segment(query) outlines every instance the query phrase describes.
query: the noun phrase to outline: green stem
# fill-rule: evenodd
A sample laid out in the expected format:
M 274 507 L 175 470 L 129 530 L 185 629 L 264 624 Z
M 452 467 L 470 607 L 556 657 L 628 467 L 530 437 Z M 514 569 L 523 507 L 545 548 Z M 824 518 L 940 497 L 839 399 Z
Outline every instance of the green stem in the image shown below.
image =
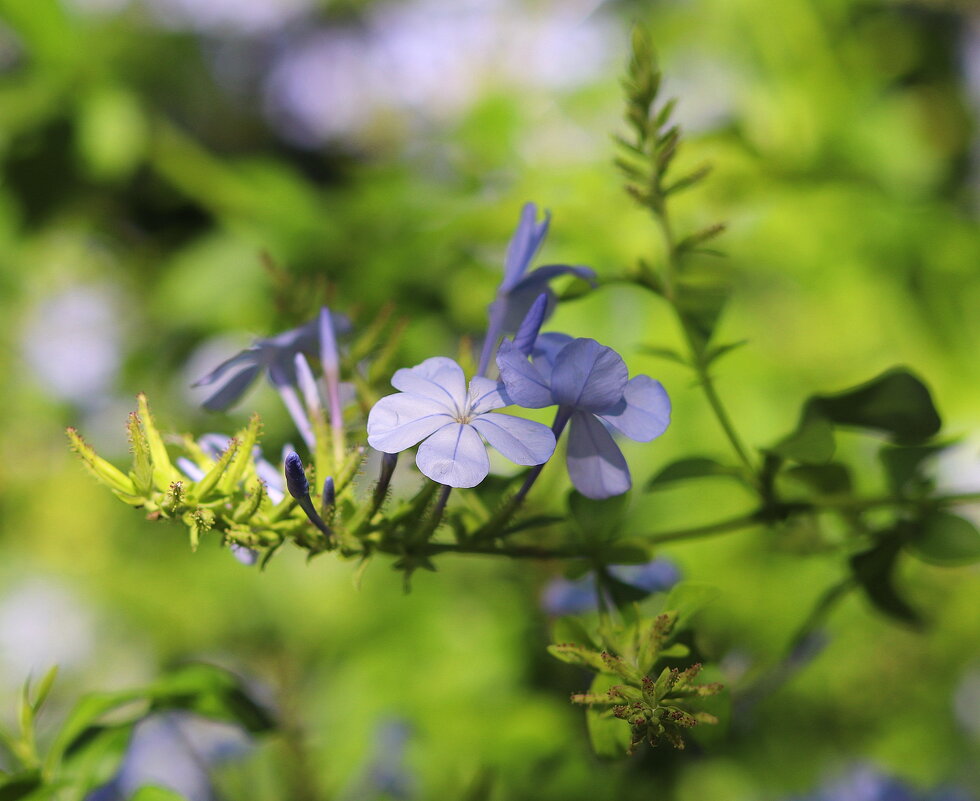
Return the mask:
M 703 349 L 699 347 L 690 324 L 677 302 L 676 281 L 680 266 L 680 257 L 664 198 L 659 196 L 652 210 L 659 224 L 668 254 L 666 271 L 664 277 L 664 296 L 673 310 L 683 331 L 691 365 L 698 377 L 698 381 L 727 439 L 741 462 L 761 490 L 758 470 L 750 458 L 716 390 L 703 358 Z
M 657 544 L 696 539 L 751 527 L 760 523 L 760 513 L 756 511 L 714 523 L 680 529 L 672 531 L 642 535 L 638 538 L 648 543 Z
M 838 510 L 861 511 L 878 507 L 897 506 L 923 507 L 975 503 L 980 503 L 980 492 L 970 492 L 930 498 L 906 498 L 895 496 L 884 496 L 869 498 L 858 498 L 845 496 L 837 497 L 831 496 L 812 500 L 805 502 L 818 511 L 823 510 Z

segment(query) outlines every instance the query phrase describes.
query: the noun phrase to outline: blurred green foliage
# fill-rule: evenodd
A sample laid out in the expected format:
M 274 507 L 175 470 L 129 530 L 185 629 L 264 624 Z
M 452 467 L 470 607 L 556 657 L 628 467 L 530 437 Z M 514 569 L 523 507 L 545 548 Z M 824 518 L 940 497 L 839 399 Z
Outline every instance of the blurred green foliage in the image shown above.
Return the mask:
M 757 799 L 802 793 L 851 760 L 867 759 L 921 787 L 951 781 L 980 791 L 976 688 L 980 667 L 977 568 L 888 562 L 929 625 L 920 630 L 891 625 L 858 596 L 847 597 L 826 621 L 827 645 L 804 667 L 774 677 L 795 631 L 844 569 L 801 524 L 663 547 L 691 579 L 716 585 L 723 599 L 698 616 L 696 648 L 722 664 L 721 680 L 748 700 L 722 734 L 686 752 L 645 751 L 626 764 L 600 764 L 589 752 L 584 722 L 566 694 L 583 689 L 583 673 L 549 660 L 540 588 L 560 567 L 459 559 L 403 595 L 398 577 L 374 565 L 355 590 L 348 565 L 283 553 L 264 574 L 244 568 L 216 547 L 190 555 L 183 540 L 118 506 L 79 469 L 64 447 L 63 426 L 79 422 L 102 453 L 126 453 L 123 421 L 137 391 L 148 392 L 163 423 L 204 431 L 240 428 L 254 407 L 264 414 L 267 443 L 282 443 L 291 427 L 265 387 L 227 416 L 206 416 L 184 388 L 243 342 L 304 321 L 324 299 L 364 323 L 389 301 L 407 321 L 402 363 L 455 352 L 459 335 L 479 337 L 516 211 L 531 198 L 555 217 L 545 258 L 593 266 L 602 278 L 621 273 L 660 246 L 612 168 L 629 19 L 641 18 L 652 30 L 686 136 L 677 170 L 713 163 L 712 179 L 676 200 L 677 227 L 693 231 L 722 219 L 734 287 L 716 341 L 749 343 L 720 360 L 715 381 L 750 448 L 766 447 L 797 424 L 805 399 L 854 386 L 894 364 L 908 364 L 929 385 L 963 457 L 939 462 L 939 481 L 950 489 L 976 489 L 980 394 L 976 131 L 980 21 L 968 5 L 857 0 L 707 0 L 655 4 L 613 1 L 593 12 L 614 32 L 608 63 L 583 83 L 554 90 L 483 82 L 459 112 L 416 124 L 383 118 L 368 129 L 309 149 L 290 142 L 271 121 L 256 81 L 228 88 L 217 57 L 225 46 L 256 71 L 267 69 L 275 38 L 155 24 L 142 4 L 96 14 L 79 2 L 1 0 L 0 10 L 0 413 L 0 680 L 11 710 L 26 674 L 62 662 L 48 705 L 53 718 L 83 692 L 149 685 L 164 667 L 195 657 L 231 667 L 267 686 L 285 723 L 246 760 L 223 767 L 218 781 L 227 798 L 335 799 L 357 785 L 384 719 L 411 721 L 407 759 L 423 798 Z M 674 402 L 673 428 L 652 446 L 623 445 L 639 486 L 681 455 L 723 456 L 726 446 L 687 369 L 647 351 L 683 341 L 666 308 L 634 287 L 612 286 L 561 307 L 550 327 L 590 335 L 626 354 L 630 368 L 662 379 Z M 632 526 L 666 528 L 745 509 L 746 491 L 735 482 L 675 483 L 632 502 Z M 63 389 L 88 385 L 97 367 L 43 342 L 83 338 L 56 300 L 93 288 L 107 298 L 120 352 L 96 396 Z M 875 447 L 845 431 L 835 437 L 861 492 L 886 490 Z M 354 25 L 372 3 L 323 3 L 292 24 L 300 28 Z M 918 546 L 926 554 L 958 535 L 939 518 Z M 548 2 L 512 5 L 516 17 L 547 12 Z M 509 56 L 531 62 L 536 42 L 521 42 Z

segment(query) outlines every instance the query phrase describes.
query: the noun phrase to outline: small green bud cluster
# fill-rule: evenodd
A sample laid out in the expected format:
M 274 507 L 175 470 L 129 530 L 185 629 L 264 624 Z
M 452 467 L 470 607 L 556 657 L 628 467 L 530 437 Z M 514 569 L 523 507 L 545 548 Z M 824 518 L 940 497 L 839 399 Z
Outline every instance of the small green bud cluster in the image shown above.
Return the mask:
M 717 724 L 718 718 L 706 711 L 689 708 L 692 701 L 721 693 L 722 685 L 717 683 L 699 684 L 693 682 L 703 668 L 700 662 L 683 669 L 664 667 L 654 680 L 650 675 L 659 661 L 686 657 L 690 650 L 682 643 L 671 643 L 678 618 L 678 611 L 668 611 L 656 617 L 617 627 L 604 624 L 598 638 L 607 646 L 602 650 L 578 643 L 559 643 L 549 647 L 550 653 L 561 661 L 588 668 L 598 674 L 590 691 L 572 694 L 571 702 L 588 706 L 601 719 L 623 720 L 630 726 L 630 739 L 625 753 L 632 754 L 644 741 L 655 747 L 665 740 L 679 750 L 685 747 L 682 732 L 700 723 Z

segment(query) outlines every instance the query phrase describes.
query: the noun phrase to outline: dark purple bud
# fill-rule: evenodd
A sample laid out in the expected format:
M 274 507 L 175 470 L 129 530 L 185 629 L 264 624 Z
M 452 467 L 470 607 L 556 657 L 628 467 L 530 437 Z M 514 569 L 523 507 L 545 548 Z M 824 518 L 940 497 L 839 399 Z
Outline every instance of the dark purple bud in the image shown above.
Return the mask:
M 520 325 L 514 337 L 513 344 L 526 357 L 530 356 L 547 311 L 548 297 L 547 293 L 541 293 L 536 298 Z
M 322 494 L 321 509 L 321 513 L 325 516 L 334 506 L 336 502 L 336 498 L 335 483 L 333 477 L 328 476 L 324 482 Z
M 398 460 L 398 453 L 383 453 L 380 472 L 379 479 L 374 491 L 373 500 L 375 507 L 380 506 L 385 496 Z
M 301 499 L 309 496 L 309 483 L 307 479 L 301 458 L 296 452 L 289 452 L 285 458 L 284 463 L 284 470 L 287 488 L 291 496 L 297 499 Z

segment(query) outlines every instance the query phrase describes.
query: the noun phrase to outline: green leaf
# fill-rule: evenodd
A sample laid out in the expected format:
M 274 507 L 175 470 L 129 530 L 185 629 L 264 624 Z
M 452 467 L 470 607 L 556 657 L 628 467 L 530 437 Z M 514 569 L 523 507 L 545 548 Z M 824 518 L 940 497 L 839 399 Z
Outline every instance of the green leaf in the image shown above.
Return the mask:
M 703 363 L 706 368 L 723 356 L 748 343 L 748 340 L 740 340 L 740 341 L 713 346 L 707 349 L 703 356 Z
M 36 769 L 31 769 L 6 776 L 0 779 L 0 801 L 17 801 L 28 796 L 41 787 L 43 782 L 40 771 Z
M 642 346 L 639 350 L 647 354 L 656 356 L 686 366 L 690 366 L 690 362 L 687 358 L 677 351 L 673 349 L 649 346 Z
M 639 540 L 621 540 L 604 546 L 599 551 L 599 557 L 606 564 L 615 565 L 646 564 L 651 560 L 652 554 L 649 545 Z
M 547 646 L 548 652 L 559 660 L 569 664 L 590 668 L 597 672 L 606 672 L 606 666 L 600 652 L 576 643 L 559 643 Z
M 664 609 L 676 611 L 678 615 L 672 630 L 675 634 L 685 628 L 695 614 L 717 598 L 720 594 L 719 590 L 714 586 L 702 583 L 685 581 L 677 584 L 671 589 L 664 603 Z
M 133 467 L 130 474 L 137 491 L 141 495 L 148 495 L 153 490 L 153 467 L 150 455 L 149 446 L 144 433 L 139 416 L 134 412 L 129 414 L 127 425 L 127 434 L 133 456 Z
M 47 671 L 38 684 L 32 706 L 35 713 L 39 712 L 43 706 L 49 694 L 58 673 L 58 667 L 56 664 Z
M 835 495 L 849 493 L 853 487 L 849 467 L 839 462 L 834 462 L 825 464 L 811 464 L 794 466 L 786 470 L 785 476 L 798 482 L 820 495 Z
M 646 491 L 657 490 L 674 483 L 697 478 L 718 476 L 742 479 L 742 474 L 740 470 L 706 457 L 690 457 L 675 461 L 665 467 L 649 480 L 645 487 Z
M 234 438 L 239 442 L 239 446 L 226 470 L 220 478 L 218 485 L 219 491 L 224 494 L 232 494 L 245 474 L 246 469 L 251 462 L 253 448 L 260 437 L 262 426 L 261 420 L 258 414 L 253 414 L 248 424 Z
M 82 460 L 84 465 L 95 478 L 118 494 L 126 501 L 136 503 L 142 503 L 142 498 L 137 495 L 132 479 L 113 465 L 97 455 L 93 448 L 86 443 L 74 428 L 67 428 L 66 432 L 71 444 L 71 448 Z
M 156 425 L 145 394 L 141 393 L 137 395 L 137 410 L 141 424 L 147 440 L 153 465 L 153 477 L 156 488 L 165 493 L 173 481 L 181 479 L 181 475 L 172 465 L 162 436 Z
M 583 534 L 587 542 L 595 543 L 608 542 L 615 539 L 619 532 L 629 503 L 630 492 L 600 500 L 592 500 L 573 490 L 568 496 L 568 503 L 571 521 Z
M 929 481 L 922 469 L 926 460 L 945 449 L 949 445 L 941 444 L 902 446 L 885 444 L 879 451 L 879 457 L 887 476 L 890 488 L 898 494 L 906 493 L 917 484 L 924 488 Z
M 697 284 L 693 280 L 694 276 L 687 276 L 688 281 L 678 284 L 677 307 L 693 337 L 695 346 L 699 352 L 703 353 L 717 325 L 718 321 L 730 295 L 730 289 L 726 280 L 717 275 L 705 274 L 699 276 Z
M 819 464 L 827 462 L 832 458 L 835 448 L 832 425 L 808 402 L 796 430 L 782 439 L 767 450 L 781 457 L 807 464 Z
M 228 441 L 227 447 L 213 467 L 209 470 L 202 479 L 191 486 L 195 499 L 199 501 L 204 501 L 212 491 L 217 488 L 219 481 L 230 465 L 233 458 L 239 450 L 240 442 L 237 438 L 233 438 Z
M 130 797 L 130 801 L 188 801 L 185 797 L 169 789 L 153 786 L 144 786 L 138 790 L 135 794 Z
M 926 386 L 919 378 L 905 368 L 893 368 L 865 383 L 840 393 L 814 397 L 810 401 L 823 417 L 837 425 L 852 426 L 882 431 L 902 442 L 913 443 L 928 439 L 940 430 L 941 420 Z
M 909 550 L 923 561 L 942 566 L 954 566 L 972 564 L 980 561 L 980 532 L 973 523 L 958 515 L 937 511 L 928 516 L 922 523 L 921 528 L 913 535 L 908 544 Z
M 629 726 L 613 716 L 607 707 L 593 706 L 586 710 L 587 729 L 592 747 L 596 755 L 602 759 L 620 759 L 626 755 L 630 745 L 630 733 Z M 610 688 L 622 683 L 618 677 L 600 673 L 593 680 L 588 692 L 598 695 L 607 693 Z
M 48 760 L 54 764 L 80 747 L 92 736 L 90 729 L 97 727 L 104 716 L 129 705 L 133 705 L 127 717 L 128 721 L 136 721 L 146 713 L 148 706 L 140 690 L 128 690 L 111 693 L 96 693 L 85 696 L 78 701 L 59 730 L 49 751 Z
M 851 557 L 850 562 L 853 575 L 873 605 L 880 611 L 896 620 L 915 626 L 921 626 L 922 622 L 919 613 L 901 597 L 894 583 L 894 571 L 896 562 L 904 541 L 908 535 L 908 524 L 900 524 L 884 536 L 874 547 Z
M 726 229 L 725 223 L 717 223 L 690 235 L 678 242 L 676 248 L 679 253 L 690 251 L 722 234 Z
M 594 649 L 596 645 L 591 636 L 579 618 L 567 616 L 555 621 L 552 628 L 552 638 L 556 644 L 570 643 L 590 649 Z
M 269 711 L 252 699 L 245 689 L 240 678 L 228 671 L 205 663 L 185 665 L 161 679 L 147 690 L 155 708 L 174 708 L 190 710 L 211 718 L 237 723 L 249 731 L 255 733 L 266 731 L 275 727 L 276 723 Z

